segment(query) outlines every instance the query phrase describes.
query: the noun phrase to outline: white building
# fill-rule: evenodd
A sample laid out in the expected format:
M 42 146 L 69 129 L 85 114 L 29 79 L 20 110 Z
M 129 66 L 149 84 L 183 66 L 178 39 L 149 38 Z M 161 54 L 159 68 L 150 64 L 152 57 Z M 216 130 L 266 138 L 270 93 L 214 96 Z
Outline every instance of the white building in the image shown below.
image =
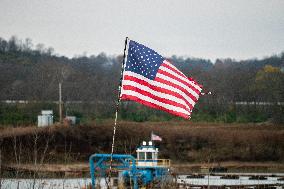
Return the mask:
M 51 110 L 42 110 L 41 113 L 41 115 L 38 115 L 38 127 L 43 127 L 53 125 L 53 111 Z

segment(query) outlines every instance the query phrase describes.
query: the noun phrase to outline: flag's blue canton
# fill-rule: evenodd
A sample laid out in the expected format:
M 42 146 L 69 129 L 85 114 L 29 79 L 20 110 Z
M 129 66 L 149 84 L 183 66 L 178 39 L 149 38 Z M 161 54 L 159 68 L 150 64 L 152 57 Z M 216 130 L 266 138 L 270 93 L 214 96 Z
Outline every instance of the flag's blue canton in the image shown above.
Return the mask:
M 129 71 L 134 72 L 152 80 L 156 77 L 157 72 L 164 59 L 163 57 L 153 50 L 145 46 L 134 41 L 130 40 L 129 44 L 127 60 L 125 68 L 126 71 Z

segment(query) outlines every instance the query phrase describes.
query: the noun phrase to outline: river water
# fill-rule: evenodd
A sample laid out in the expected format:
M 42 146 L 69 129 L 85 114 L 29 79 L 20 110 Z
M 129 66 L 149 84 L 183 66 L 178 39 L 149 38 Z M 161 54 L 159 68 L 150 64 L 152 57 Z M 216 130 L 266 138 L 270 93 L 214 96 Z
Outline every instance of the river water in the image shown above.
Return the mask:
M 222 176 L 206 176 L 203 178 L 187 178 L 187 175 L 179 175 L 177 181 L 179 183 L 184 183 L 192 185 L 213 185 L 217 186 L 232 185 L 250 185 L 277 184 L 283 184 L 284 186 L 284 181 L 277 180 L 281 177 L 267 177 L 266 176 L 267 180 L 263 180 L 257 179 L 249 180 L 250 176 L 239 176 L 239 178 L 237 179 L 223 179 L 219 178 Z
M 91 183 L 91 178 L 73 178 L 71 179 L 35 179 L 37 180 L 31 179 L 1 179 L 1 189 L 28 189 L 32 188 L 39 189 L 78 189 L 87 188 L 87 185 Z M 250 180 L 248 175 L 254 175 L 252 173 L 244 174 L 243 172 L 241 177 L 240 175 L 238 179 L 221 179 L 220 176 L 210 176 L 206 176 L 203 178 L 187 178 L 187 175 L 179 175 L 177 178 L 177 182 L 187 184 L 199 186 L 197 185 L 213 185 L 218 186 L 227 185 L 248 185 L 271 184 L 279 184 L 283 186 L 278 188 L 283 188 L 284 184 L 283 180 L 281 181 L 277 179 L 284 176 L 284 173 L 271 173 L 269 177 L 267 174 L 255 173 L 255 175 L 265 175 L 267 179 L 265 180 Z M 102 188 L 106 188 L 106 184 L 104 179 L 98 179 Z M 278 175 L 276 176 L 271 176 L 272 175 Z M 208 182 L 209 179 L 209 184 Z

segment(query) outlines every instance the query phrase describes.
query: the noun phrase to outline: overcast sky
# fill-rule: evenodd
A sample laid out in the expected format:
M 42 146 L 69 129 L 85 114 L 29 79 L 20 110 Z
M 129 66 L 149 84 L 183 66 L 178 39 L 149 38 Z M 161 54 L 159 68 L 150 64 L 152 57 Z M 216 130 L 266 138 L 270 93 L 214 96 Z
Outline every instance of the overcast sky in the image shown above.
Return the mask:
M 14 35 L 21 39 L 31 38 L 34 44 L 41 43 L 54 48 L 56 53 L 70 57 L 81 54 L 85 52 L 89 55 L 96 55 L 101 52 L 105 52 L 110 55 L 114 55 L 123 53 L 124 40 L 126 36 L 155 50 L 164 56 L 178 55 L 211 59 L 231 57 L 236 59 L 259 58 L 284 51 L 284 0 L 162 0 L 48 0 L 0 0 L 0 37 L 7 39 Z

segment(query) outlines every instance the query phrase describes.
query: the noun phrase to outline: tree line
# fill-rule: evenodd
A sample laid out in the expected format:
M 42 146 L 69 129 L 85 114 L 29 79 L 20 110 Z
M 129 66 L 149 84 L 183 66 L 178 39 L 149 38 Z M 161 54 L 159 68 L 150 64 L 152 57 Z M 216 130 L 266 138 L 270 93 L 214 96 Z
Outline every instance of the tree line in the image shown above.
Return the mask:
M 83 55 L 71 58 L 57 55 L 52 47 L 46 47 L 42 44 L 34 45 L 31 39 L 22 40 L 13 35 L 9 40 L 0 37 L 0 98 L 1 102 L 0 109 L 0 124 L 9 124 L 35 123 L 37 115 L 41 109 L 50 108 L 57 112 L 57 106 L 54 102 L 58 101 L 58 83 L 62 82 L 62 89 L 65 113 L 81 117 L 85 121 L 96 119 L 112 118 L 114 114 L 122 59 L 122 55 L 111 56 L 104 53 L 88 56 Z M 214 62 L 206 59 L 174 56 L 167 57 L 175 66 L 188 76 L 192 77 L 202 85 L 206 91 L 211 91 L 212 95 L 202 96 L 195 108 L 192 115 L 192 121 L 229 122 L 261 122 L 270 121 L 278 123 L 284 123 L 284 87 L 284 52 L 261 59 L 251 59 L 238 61 L 230 58 L 224 59 L 218 59 Z M 122 102 L 120 109 L 120 118 L 137 121 L 153 121 L 179 119 L 163 112 L 144 107 L 132 102 Z M 32 103 L 24 104 L 5 104 L 4 100 L 25 100 Z

